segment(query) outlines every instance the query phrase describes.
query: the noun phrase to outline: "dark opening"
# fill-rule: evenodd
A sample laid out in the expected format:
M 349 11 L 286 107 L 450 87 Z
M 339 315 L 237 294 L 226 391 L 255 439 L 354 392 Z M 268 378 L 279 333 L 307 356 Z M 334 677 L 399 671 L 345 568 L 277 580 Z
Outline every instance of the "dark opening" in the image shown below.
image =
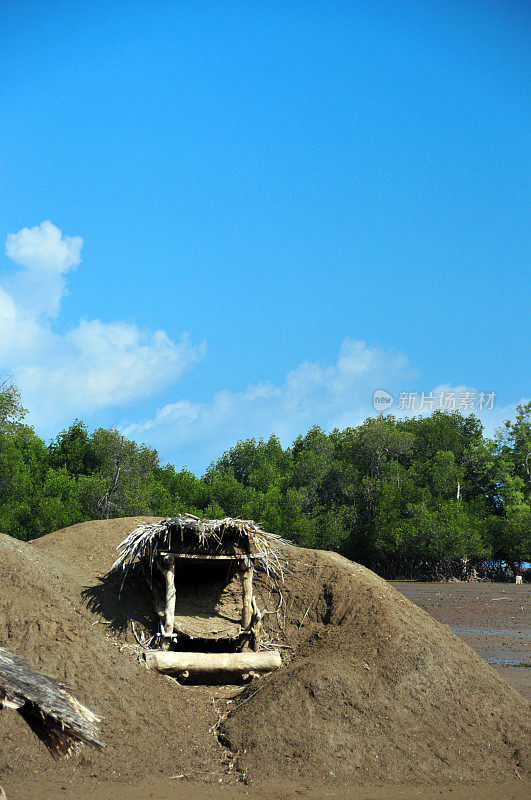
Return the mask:
M 191 637 L 184 634 L 176 634 L 176 636 L 172 641 L 170 650 L 181 652 L 206 652 L 210 653 L 235 652 L 239 652 L 243 644 L 249 638 L 242 635 L 237 637 L 217 638 L 209 638 Z
M 224 617 L 217 607 L 222 594 L 234 577 L 238 562 L 231 560 L 207 560 L 182 558 L 175 560 L 176 616 L 193 618 L 199 618 L 205 614 L 220 618 L 220 627 L 229 620 L 232 624 L 231 633 L 210 636 L 199 632 L 193 635 L 185 629 L 174 633 L 169 649 L 180 652 L 232 653 L 241 651 L 245 643 L 250 642 L 250 633 L 237 633 L 241 612 L 239 605 L 234 611 L 234 616 Z M 165 590 L 160 573 L 155 569 L 153 577 L 158 583 L 161 596 L 165 595 Z M 236 590 L 238 598 L 241 590 L 238 582 Z

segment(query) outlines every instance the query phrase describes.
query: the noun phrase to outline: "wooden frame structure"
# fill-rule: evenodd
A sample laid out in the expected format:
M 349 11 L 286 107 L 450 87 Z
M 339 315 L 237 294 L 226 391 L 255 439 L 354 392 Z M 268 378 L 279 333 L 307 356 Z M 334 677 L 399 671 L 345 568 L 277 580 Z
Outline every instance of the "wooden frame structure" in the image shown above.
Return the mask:
M 174 635 L 174 623 L 176 599 L 177 593 L 175 579 L 175 562 L 180 559 L 191 559 L 203 561 L 230 561 L 235 563 L 241 584 L 242 590 L 242 601 L 241 628 L 243 632 L 250 632 L 249 643 L 252 650 L 258 652 L 260 648 L 260 633 L 262 616 L 253 593 L 254 562 L 257 556 L 250 555 L 243 557 L 224 554 L 212 554 L 168 552 L 160 551 L 155 559 L 155 564 L 164 577 L 165 589 L 165 595 L 163 609 L 160 614 L 163 620 L 161 627 L 161 635 L 163 639 L 163 649 L 168 646 Z M 158 599 L 155 593 L 156 603 Z
M 145 573 L 150 581 L 160 622 L 160 645 L 162 650 L 169 651 L 176 637 L 175 614 L 177 593 L 176 566 L 182 560 L 192 560 L 196 562 L 232 562 L 238 575 L 242 593 L 242 606 L 238 639 L 240 652 L 220 653 L 198 653 L 166 652 L 160 659 L 154 651 L 145 655 L 147 663 L 162 671 L 173 671 L 187 678 L 191 671 L 202 674 L 213 670 L 224 672 L 230 671 L 241 672 L 243 679 L 277 668 L 282 663 L 278 651 L 260 652 L 262 617 L 253 589 L 253 577 L 257 567 L 265 572 L 275 581 L 282 581 L 286 560 L 282 550 L 287 543 L 278 536 L 266 532 L 253 521 L 229 518 L 221 520 L 203 520 L 187 514 L 178 517 L 166 518 L 157 523 L 139 525 L 119 546 L 120 553 L 111 570 L 122 574 L 124 580 L 131 565 L 138 560 L 143 564 Z M 157 573 L 162 577 L 162 593 L 157 587 Z

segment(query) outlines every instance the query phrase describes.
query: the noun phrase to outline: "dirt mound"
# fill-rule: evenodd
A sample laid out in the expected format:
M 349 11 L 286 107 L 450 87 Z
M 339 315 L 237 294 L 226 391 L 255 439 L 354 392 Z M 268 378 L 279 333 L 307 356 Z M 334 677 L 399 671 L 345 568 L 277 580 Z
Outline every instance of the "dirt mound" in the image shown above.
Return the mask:
M 31 546 L 61 562 L 86 580 L 92 580 L 107 573 L 118 555 L 116 550 L 128 533 L 141 523 L 150 522 L 158 522 L 159 518 L 144 516 L 142 517 L 130 517 L 81 523 L 49 534 L 31 542 Z
M 463 642 L 371 572 L 336 555 L 290 548 L 291 575 L 287 575 L 278 612 L 266 616 L 266 636 L 273 647 L 281 645 L 286 667 L 251 685 L 224 707 L 219 703 L 224 691 L 211 687 L 180 687 L 176 682 L 146 671 L 138 659 L 138 648 L 127 629 L 128 617 L 148 629 L 154 622 L 149 594 L 142 584 L 126 587 L 119 601 L 117 586 L 98 579 L 112 566 L 116 546 L 140 519 L 125 519 L 81 524 L 27 544 L 0 535 L 0 643 L 26 657 L 32 666 L 67 681 L 80 700 L 104 718 L 102 737 L 108 746 L 102 754 L 89 752 L 56 766 L 15 713 L 1 713 L 0 774 L 5 786 L 27 772 L 77 776 L 133 780 L 160 773 L 228 779 L 227 764 L 233 759 L 211 731 L 221 709 L 220 739 L 235 755 L 235 776 L 245 771 L 255 781 L 272 777 L 316 783 L 342 781 L 352 783 L 404 781 L 411 783 L 510 779 L 525 774 L 526 702 Z M 275 612 L 279 598 L 262 578 L 258 582 L 259 606 Z
M 527 702 L 447 626 L 437 622 L 373 573 L 332 553 L 297 551 L 303 563 L 296 567 L 287 587 L 288 603 L 284 628 L 290 641 L 299 640 L 290 665 L 244 693 L 220 728 L 223 740 L 235 752 L 244 753 L 243 761 L 252 776 L 265 772 L 307 780 L 326 779 L 354 782 L 429 783 L 502 779 L 526 772 L 529 737 Z
M 81 701 L 103 718 L 101 738 L 107 746 L 101 754 L 88 748 L 68 761 L 54 762 L 18 715 L 7 710 L 1 713 L 2 736 L 0 740 L 0 782 L 8 789 L 20 775 L 54 773 L 60 781 L 82 772 L 88 777 L 136 780 L 155 774 L 176 774 L 185 764 L 187 773 L 202 775 L 220 771 L 220 747 L 208 730 L 216 718 L 210 703 L 199 693 L 193 693 L 174 682 L 149 672 L 137 660 L 135 649 L 109 631 L 111 627 L 88 609 L 81 595 L 86 566 L 74 559 L 71 565 L 50 557 L 48 541 L 37 547 L 0 534 L 0 643 L 26 658 L 32 667 L 65 681 Z M 91 532 L 97 536 L 96 526 L 82 526 L 81 535 L 83 547 L 88 543 L 85 536 Z M 113 547 L 108 549 L 108 560 L 113 561 Z M 109 607 L 115 602 L 111 596 Z

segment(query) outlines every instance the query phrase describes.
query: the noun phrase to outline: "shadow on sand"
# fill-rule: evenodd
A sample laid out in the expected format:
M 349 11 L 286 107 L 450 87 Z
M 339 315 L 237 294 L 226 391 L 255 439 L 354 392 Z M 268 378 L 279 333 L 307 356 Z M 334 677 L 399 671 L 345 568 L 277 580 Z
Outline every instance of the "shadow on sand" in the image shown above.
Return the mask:
M 98 578 L 98 583 L 85 588 L 82 592 L 82 599 L 90 611 L 103 617 L 110 625 L 114 632 L 124 633 L 130 620 L 152 632 L 156 630 L 156 616 L 150 587 L 140 564 L 134 564 L 125 581 L 112 574 L 108 574 Z

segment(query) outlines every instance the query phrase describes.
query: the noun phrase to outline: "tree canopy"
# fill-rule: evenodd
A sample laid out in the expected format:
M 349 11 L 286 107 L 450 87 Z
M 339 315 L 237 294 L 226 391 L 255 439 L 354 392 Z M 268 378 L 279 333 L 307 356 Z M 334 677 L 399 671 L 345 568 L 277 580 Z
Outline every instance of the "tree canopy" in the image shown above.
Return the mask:
M 208 518 L 228 516 L 251 518 L 300 545 L 335 550 L 388 576 L 423 577 L 460 572 L 481 564 L 507 564 L 515 572 L 531 555 L 531 403 L 517 406 L 515 419 L 506 421 L 493 439 L 485 437 L 480 420 L 454 412 L 434 411 L 429 417 L 398 419 L 390 415 L 369 418 L 357 427 L 327 432 L 315 426 L 284 449 L 278 438 L 242 440 L 213 462 L 201 478 L 184 468 L 161 464 L 155 449 L 127 440 L 118 430 L 101 428 L 90 432 L 82 421 L 76 420 L 47 444 L 23 421 L 25 416 L 16 387 L 6 380 L 0 387 L 0 531 L 25 540 L 90 519 L 146 514 L 165 516 L 187 511 Z

